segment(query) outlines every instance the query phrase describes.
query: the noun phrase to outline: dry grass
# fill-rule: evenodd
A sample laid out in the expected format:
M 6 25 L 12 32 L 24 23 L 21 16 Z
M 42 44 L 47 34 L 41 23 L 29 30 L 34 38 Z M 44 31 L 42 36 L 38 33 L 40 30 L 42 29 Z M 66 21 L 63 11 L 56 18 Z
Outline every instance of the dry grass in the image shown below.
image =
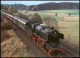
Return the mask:
M 10 38 L 9 34 L 7 34 L 7 30 L 13 29 L 12 28 L 6 21 L 5 23 L 3 19 L 2 18 L 1 25 L 1 42 L 2 42 Z
M 11 37 L 7 34 L 7 30 L 2 30 L 1 33 L 1 42 L 2 42 L 9 39 Z
M 13 30 L 9 30 L 5 32 L 7 32 L 7 33 L 10 37 L 6 40 L 1 43 L 1 57 L 30 57 L 31 56 L 27 50 L 25 44 L 24 46 L 23 42 L 20 41 L 20 40 L 16 35 Z M 4 35 L 3 34 L 3 36 L 4 36 Z M 1 39 L 2 39 L 2 38 L 1 37 Z M 3 39 L 4 39 L 4 38 L 3 37 Z
M 16 37 L 11 37 L 10 39 L 5 41 L 2 43 L 1 44 L 1 57 L 30 57 L 30 55 L 27 51 L 26 46 Z
M 1 30 L 2 28 L 1 33 L 1 57 L 30 57 L 31 56 L 29 52 L 27 51 L 26 47 L 23 43 L 21 40 L 20 42 L 20 40 L 16 35 L 12 29 L 12 27 L 7 23 L 8 22 L 4 20 L 4 21 L 1 22 Z
M 3 21 L 2 23 L 1 21 L 1 29 L 3 30 L 6 29 L 4 30 L 9 30 L 13 28 L 7 23 Z
M 16 37 L 16 35 L 13 30 L 8 30 L 7 33 L 12 37 Z
M 60 32 L 64 34 L 65 38 L 67 41 L 72 43 L 79 47 L 79 22 L 67 21 L 58 21 L 59 29 Z

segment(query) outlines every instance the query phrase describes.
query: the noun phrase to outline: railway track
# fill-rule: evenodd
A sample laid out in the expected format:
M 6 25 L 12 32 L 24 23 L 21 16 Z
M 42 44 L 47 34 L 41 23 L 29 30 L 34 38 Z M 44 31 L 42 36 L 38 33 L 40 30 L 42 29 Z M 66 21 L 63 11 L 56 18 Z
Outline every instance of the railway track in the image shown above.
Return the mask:
M 79 57 L 79 52 L 78 51 L 71 48 L 69 45 L 65 44 L 63 45 L 64 46 L 63 49 L 64 49 L 64 54 L 63 55 L 58 55 L 56 56 L 54 55 L 54 56 L 49 55 L 46 51 L 41 49 L 40 46 L 33 42 L 33 41 L 27 33 L 23 32 L 23 30 L 18 27 L 13 23 L 12 22 L 10 23 L 12 26 L 15 26 L 13 27 L 14 31 L 16 31 L 16 33 L 18 33 L 19 34 L 20 31 L 25 37 L 28 38 L 29 41 L 31 41 L 32 44 L 36 46 L 36 48 L 38 48 L 40 51 L 42 51 L 43 54 L 46 55 L 46 57 Z M 8 18 L 4 17 L 5 19 L 8 19 Z M 11 22 L 9 20 L 6 21 Z M 16 27 L 16 28 L 15 27 Z M 35 52 L 35 51 L 34 51 Z M 42 57 L 43 57 L 43 56 Z
M 66 42 L 64 42 L 63 46 L 64 44 L 64 46 L 69 48 L 70 49 L 79 54 L 79 48 L 78 47 L 74 48 L 71 46 L 67 44 L 65 44 L 69 42 L 64 43 Z M 67 46 L 65 46 L 65 45 L 66 45 Z M 68 47 L 68 46 L 69 46 L 70 47 Z M 78 48 L 78 49 L 77 50 L 77 48 Z
M 70 46 L 64 43 L 63 46 L 64 51 L 65 51 L 70 54 L 71 54 L 72 57 L 79 57 L 79 51 L 76 49 L 74 49 Z

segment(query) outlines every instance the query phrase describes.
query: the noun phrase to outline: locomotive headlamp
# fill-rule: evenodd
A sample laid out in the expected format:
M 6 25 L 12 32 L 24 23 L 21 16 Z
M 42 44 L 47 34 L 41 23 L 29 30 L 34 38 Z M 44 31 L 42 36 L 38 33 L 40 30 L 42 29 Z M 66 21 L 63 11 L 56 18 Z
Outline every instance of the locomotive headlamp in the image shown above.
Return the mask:
M 50 47 L 51 49 L 51 44 Z
M 55 33 L 56 35 L 56 32 Z
M 51 44 L 50 47 L 51 48 L 52 48 Z

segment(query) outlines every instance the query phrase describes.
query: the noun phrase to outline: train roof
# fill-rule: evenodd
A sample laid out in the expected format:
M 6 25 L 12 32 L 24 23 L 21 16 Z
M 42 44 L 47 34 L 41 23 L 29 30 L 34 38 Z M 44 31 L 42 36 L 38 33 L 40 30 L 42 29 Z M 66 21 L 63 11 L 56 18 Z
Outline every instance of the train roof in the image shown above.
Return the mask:
M 7 15 L 8 15 L 12 17 L 12 15 L 4 12 L 0 12 Z
M 1 13 L 6 14 L 8 13 L 6 13 L 1 11 Z
M 29 21 L 24 19 L 23 19 L 15 15 L 7 14 L 9 13 L 1 12 L 10 16 L 16 20 L 20 21 L 21 23 L 25 24 Z
M 13 18 L 24 24 L 25 24 L 29 21 L 27 20 L 26 20 L 15 15 L 13 15 Z
M 30 21 L 28 21 L 28 20 L 20 18 L 21 19 L 17 20 L 24 24 L 25 24 Z
M 12 15 L 7 13 L 7 15 L 9 15 L 10 17 L 14 17 Z
M 12 15 L 13 18 L 17 20 L 21 19 L 20 18 L 14 15 Z

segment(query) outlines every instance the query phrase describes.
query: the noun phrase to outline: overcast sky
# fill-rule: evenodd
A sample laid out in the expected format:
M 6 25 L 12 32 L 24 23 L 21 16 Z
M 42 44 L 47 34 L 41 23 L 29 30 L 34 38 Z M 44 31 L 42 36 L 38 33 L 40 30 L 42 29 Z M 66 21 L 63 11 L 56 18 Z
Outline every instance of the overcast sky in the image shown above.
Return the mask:
M 32 5 L 36 5 L 44 3 L 53 2 L 59 3 L 62 2 L 72 2 L 76 3 L 74 2 L 79 3 L 79 1 L 1 1 L 1 4 L 16 4 L 14 3 L 19 4 L 29 5 L 27 6 Z

